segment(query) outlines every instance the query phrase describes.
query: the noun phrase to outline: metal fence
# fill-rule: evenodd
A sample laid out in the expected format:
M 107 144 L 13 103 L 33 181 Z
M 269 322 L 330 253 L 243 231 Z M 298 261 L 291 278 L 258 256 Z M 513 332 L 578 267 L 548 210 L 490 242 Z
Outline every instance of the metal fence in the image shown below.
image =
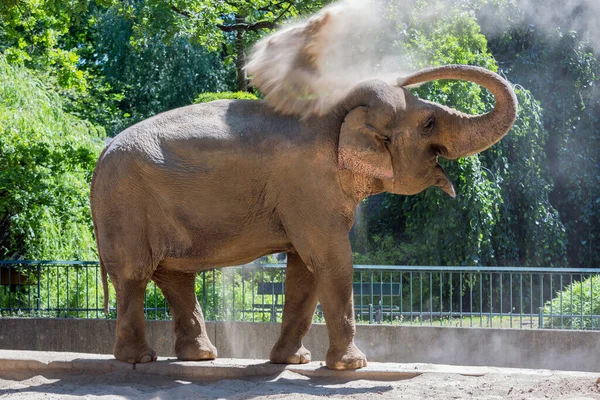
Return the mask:
M 354 265 L 354 311 L 358 323 L 372 323 L 474 327 L 580 329 L 600 329 L 600 269 L 492 267 L 430 267 Z M 0 261 L 0 312 L 1 316 L 88 318 L 115 318 L 117 313 L 114 290 L 110 284 L 110 311 L 107 317 L 102 310 L 103 298 L 98 262 L 46 261 Z M 285 264 L 250 264 L 198 273 L 196 281 L 196 293 L 207 320 L 230 321 L 280 322 L 284 298 Z M 167 301 L 154 283 L 149 283 L 145 298 L 146 319 L 170 319 Z M 317 322 L 323 322 L 322 310 L 318 306 L 313 319 Z

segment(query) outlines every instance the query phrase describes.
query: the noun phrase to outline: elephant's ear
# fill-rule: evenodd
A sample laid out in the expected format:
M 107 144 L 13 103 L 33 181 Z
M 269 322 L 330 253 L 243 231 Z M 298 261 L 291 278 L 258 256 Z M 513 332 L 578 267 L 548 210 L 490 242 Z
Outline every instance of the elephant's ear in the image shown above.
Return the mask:
M 367 124 L 368 108 L 360 106 L 350 111 L 347 115 L 342 125 L 339 139 L 338 152 L 338 167 L 341 169 L 347 169 L 365 175 L 374 177 L 380 179 L 393 179 L 393 172 L 391 155 L 386 146 L 381 135 Z

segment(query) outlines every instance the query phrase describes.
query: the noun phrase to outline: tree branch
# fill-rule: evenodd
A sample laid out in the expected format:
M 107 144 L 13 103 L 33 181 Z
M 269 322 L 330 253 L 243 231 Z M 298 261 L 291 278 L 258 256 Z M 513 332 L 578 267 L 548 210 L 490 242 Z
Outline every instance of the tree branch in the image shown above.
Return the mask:
M 279 16 L 272 21 L 260 21 L 253 24 L 241 23 L 237 23 L 233 25 L 216 25 L 219 29 L 225 32 L 242 31 L 255 31 L 265 29 L 275 29 L 277 26 L 277 22 L 289 11 L 293 4 L 293 1 L 289 1 L 287 7 L 281 12 Z
M 273 22 L 273 24 L 276 24 L 286 12 L 290 9 L 293 4 L 293 1 L 291 1 L 288 3 L 288 7 L 282 11 L 282 12 Z
M 275 22 L 269 21 L 260 21 L 253 24 L 242 23 L 238 23 L 233 25 L 217 25 L 218 28 L 225 32 L 242 31 L 254 31 L 264 29 L 274 29 L 276 26 Z
M 171 6 L 171 10 L 178 14 L 187 18 L 192 18 L 192 13 L 191 15 L 188 11 L 182 10 L 180 9 L 175 6 Z

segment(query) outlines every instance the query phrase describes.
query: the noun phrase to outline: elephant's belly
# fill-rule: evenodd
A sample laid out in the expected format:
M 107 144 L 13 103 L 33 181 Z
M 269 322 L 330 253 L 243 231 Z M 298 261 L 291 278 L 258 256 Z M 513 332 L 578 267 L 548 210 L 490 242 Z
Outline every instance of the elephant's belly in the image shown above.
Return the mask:
M 270 254 L 291 251 L 292 245 L 282 244 L 278 246 L 258 246 L 254 248 L 245 247 L 216 249 L 208 254 L 193 254 L 197 252 L 192 252 L 188 255 L 175 257 L 168 257 L 164 258 L 160 265 L 168 269 L 195 272 L 215 268 L 242 265 L 253 261 L 260 257 Z
M 226 232 L 213 230 L 208 230 L 193 236 L 192 242 L 185 246 L 173 246 L 161 263 L 163 267 L 180 270 L 191 271 L 199 271 L 214 268 L 246 264 L 260 257 L 270 254 L 289 251 L 293 248 L 283 233 L 271 226 L 265 226 L 252 229 L 245 232 L 233 231 Z

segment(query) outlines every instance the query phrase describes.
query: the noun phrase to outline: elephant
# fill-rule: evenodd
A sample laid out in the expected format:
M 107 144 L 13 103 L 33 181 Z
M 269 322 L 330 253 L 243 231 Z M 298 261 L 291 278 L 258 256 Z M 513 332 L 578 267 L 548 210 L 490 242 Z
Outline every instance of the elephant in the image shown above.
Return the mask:
M 347 88 L 329 108 L 314 107 L 314 96 L 294 97 L 294 86 L 283 82 L 278 89 L 269 79 L 269 73 L 251 61 L 248 68 L 267 100 L 222 100 L 179 108 L 151 117 L 124 130 L 105 147 L 99 158 L 91 183 L 91 208 L 107 305 L 107 273 L 115 287 L 118 310 L 114 357 L 132 363 L 156 361 L 156 354 L 146 341 L 143 305 L 146 285 L 152 279 L 166 297 L 174 318 L 175 353 L 179 360 L 205 360 L 217 357 L 217 350 L 209 340 L 201 310 L 194 291 L 195 273 L 209 269 L 244 264 L 264 255 L 287 252 L 285 299 L 280 335 L 270 354 L 270 362 L 291 364 L 311 362 L 311 354 L 301 341 L 310 328 L 317 301 L 321 304 L 329 337 L 326 366 L 336 370 L 366 367 L 366 357 L 354 344 L 353 265 L 349 234 L 357 205 L 366 197 L 383 192 L 412 196 L 433 185 L 455 197 L 454 187 L 438 162 L 438 156 L 451 160 L 479 153 L 500 140 L 509 131 L 517 115 L 517 101 L 511 85 L 497 74 L 477 66 L 449 65 L 420 70 L 395 82 L 367 78 Z M 438 79 L 468 80 L 490 90 L 497 102 L 488 114 L 472 116 L 416 97 L 406 87 Z M 299 45 L 294 64 L 307 75 L 316 71 L 309 39 Z M 328 17 L 322 17 L 292 31 L 293 35 L 313 37 Z M 273 43 L 267 40 L 258 44 L 258 55 Z

